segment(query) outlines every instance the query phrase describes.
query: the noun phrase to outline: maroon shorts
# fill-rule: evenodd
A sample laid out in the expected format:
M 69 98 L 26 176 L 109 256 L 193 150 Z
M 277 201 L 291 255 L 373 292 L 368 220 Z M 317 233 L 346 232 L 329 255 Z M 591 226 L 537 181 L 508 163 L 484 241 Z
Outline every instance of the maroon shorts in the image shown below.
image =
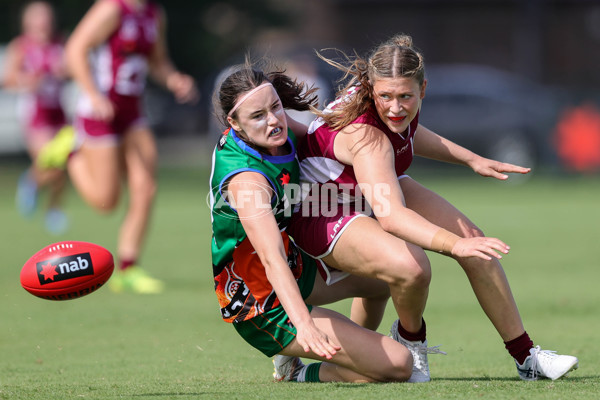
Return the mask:
M 28 122 L 28 130 L 37 130 L 44 129 L 57 130 L 66 124 L 66 120 L 64 112 L 61 108 L 46 108 L 36 107 L 31 117 Z
M 290 224 L 287 230 L 301 249 L 313 257 L 319 259 L 325 257 L 331 252 L 337 241 L 346 228 L 355 218 L 368 215 L 355 211 L 348 213 L 343 213 L 341 210 L 333 216 L 304 216 L 300 213 L 293 214 Z
M 92 141 L 104 141 L 116 143 L 120 142 L 125 133 L 130 129 L 136 126 L 146 124 L 145 118 L 141 114 L 141 106 L 138 98 L 127 98 L 118 100 L 112 100 L 115 107 L 115 115 L 113 119 L 109 121 L 104 121 L 92 118 L 86 116 L 78 115 L 75 121 L 75 126 L 81 141 L 85 139 Z
M 305 215 L 300 211 L 294 213 L 288 226 L 287 231 L 301 249 L 314 258 L 319 260 L 331 253 L 337 241 L 351 222 L 360 217 L 368 217 L 368 215 L 350 208 L 344 208 L 341 204 L 337 211 L 328 215 Z M 330 285 L 344 278 L 350 274 L 330 267 L 322 262 L 318 262 L 319 271 L 326 282 Z
M 36 143 L 44 143 L 52 139 L 56 132 L 66 124 L 66 120 L 64 112 L 61 108 L 48 108 L 40 107 L 35 104 L 28 108 L 24 117 L 24 128 L 25 138 L 29 145 Z

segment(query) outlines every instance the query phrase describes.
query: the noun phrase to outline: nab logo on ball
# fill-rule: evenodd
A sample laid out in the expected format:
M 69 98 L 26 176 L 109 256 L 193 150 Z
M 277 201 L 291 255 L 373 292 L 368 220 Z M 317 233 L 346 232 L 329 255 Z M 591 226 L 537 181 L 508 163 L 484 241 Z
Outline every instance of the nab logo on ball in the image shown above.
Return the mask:
M 44 285 L 55 282 L 67 280 L 83 276 L 94 275 L 93 266 L 90 253 L 81 253 L 43 261 L 36 263 L 36 269 L 40 285 Z
M 49 300 L 68 300 L 85 296 L 97 290 L 110 278 L 114 269 L 114 262 L 112 254 L 106 249 L 93 243 L 77 241 L 65 241 L 48 245 L 37 252 L 26 261 L 21 270 L 20 278 L 21 284 L 26 291 L 38 297 Z

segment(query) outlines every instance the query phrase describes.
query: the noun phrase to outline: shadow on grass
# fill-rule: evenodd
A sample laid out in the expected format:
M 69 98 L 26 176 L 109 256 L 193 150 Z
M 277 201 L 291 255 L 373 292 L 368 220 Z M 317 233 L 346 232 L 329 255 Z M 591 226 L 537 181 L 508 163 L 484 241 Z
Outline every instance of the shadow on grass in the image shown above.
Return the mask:
M 447 377 L 443 378 L 432 378 L 432 382 L 443 381 L 451 381 L 456 382 L 463 381 L 467 382 L 472 381 L 481 382 L 504 381 L 521 381 L 521 379 L 517 377 Z
M 432 378 L 431 383 L 457 382 L 464 382 L 466 383 L 471 382 L 476 383 L 491 382 L 512 382 L 516 383 L 523 382 L 528 385 L 529 381 L 524 381 L 517 377 L 502 377 L 456 377 Z M 554 381 L 547 379 L 542 379 L 536 382 L 545 383 L 588 383 L 592 381 L 600 382 L 600 375 L 586 375 L 584 376 L 572 376 Z M 335 382 L 325 383 L 329 386 L 337 387 L 345 389 L 352 388 L 362 388 L 369 387 L 373 383 L 357 383 Z M 405 383 L 397 383 L 401 385 Z
M 510 381 L 519 382 L 523 381 L 518 377 L 448 377 L 444 378 L 433 378 L 431 382 L 440 381 L 445 381 L 458 382 L 463 381 L 467 382 L 471 381 L 482 382 L 505 381 L 510 382 Z M 587 375 L 585 376 L 571 376 L 561 379 L 554 381 L 555 382 L 579 382 L 587 380 L 600 380 L 600 375 Z M 551 380 L 547 379 L 541 379 L 540 382 L 552 382 Z

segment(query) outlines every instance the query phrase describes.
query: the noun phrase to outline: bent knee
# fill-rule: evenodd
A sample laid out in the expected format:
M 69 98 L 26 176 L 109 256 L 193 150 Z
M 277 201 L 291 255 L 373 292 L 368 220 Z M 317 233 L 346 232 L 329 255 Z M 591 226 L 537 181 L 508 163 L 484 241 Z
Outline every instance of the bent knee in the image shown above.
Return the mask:
M 119 202 L 120 196 L 120 190 L 119 186 L 109 187 L 97 187 L 97 189 L 91 193 L 87 193 L 84 197 L 87 203 L 91 206 L 96 210 L 102 213 L 107 213 L 113 211 L 117 206 Z
M 396 285 L 406 285 L 414 287 L 428 287 L 431 280 L 431 269 L 429 261 L 424 252 L 422 256 L 394 260 L 394 262 L 389 262 L 382 266 L 378 278 L 393 286 Z
M 147 176 L 137 180 L 131 184 L 131 197 L 134 202 L 137 199 L 144 201 L 151 201 L 155 197 L 157 190 L 157 184 L 155 178 L 152 176 Z
M 119 194 L 118 193 L 114 194 L 111 194 L 107 196 L 97 198 L 92 205 L 96 210 L 102 213 L 109 213 L 115 210 L 118 204 L 119 200 Z
M 405 382 L 409 380 L 412 374 L 413 366 L 413 358 L 407 351 L 405 356 L 401 356 L 402 353 L 396 355 L 395 357 L 391 358 L 392 365 L 387 367 L 385 370 L 377 371 L 373 378 L 380 382 Z
M 380 382 L 391 382 L 389 383 L 398 382 L 405 382 L 409 380 L 412 374 L 412 362 L 410 365 L 400 366 L 392 368 L 384 373 L 380 374 L 376 379 Z
M 394 369 L 381 380 L 384 382 L 405 382 L 409 380 L 412 374 L 412 364 L 405 367 L 398 367 Z

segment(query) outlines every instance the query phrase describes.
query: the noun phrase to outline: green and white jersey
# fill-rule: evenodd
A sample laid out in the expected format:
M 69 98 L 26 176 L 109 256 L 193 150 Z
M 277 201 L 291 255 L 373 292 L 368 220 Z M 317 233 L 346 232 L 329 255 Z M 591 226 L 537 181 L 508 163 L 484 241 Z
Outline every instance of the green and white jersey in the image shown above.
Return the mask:
M 273 192 L 271 208 L 280 229 L 286 250 L 291 258 L 290 266 L 296 277 L 300 276 L 302 265 L 297 266 L 298 252 L 284 232 L 289 222 L 292 212 L 292 205 L 286 190 L 286 185 L 299 183 L 299 166 L 296 156 L 296 139 L 292 132 L 288 129 L 288 138 L 289 154 L 281 156 L 272 156 L 259 153 L 238 137 L 232 128 L 219 141 L 213 153 L 212 163 L 210 200 L 213 236 L 211 246 L 213 270 L 216 290 L 223 318 L 229 322 L 236 322 L 251 318 L 277 306 L 279 302 L 267 279 L 263 268 L 247 237 L 234 206 L 227 199 L 223 191 L 229 181 L 234 175 L 244 172 L 255 172 L 264 176 Z

